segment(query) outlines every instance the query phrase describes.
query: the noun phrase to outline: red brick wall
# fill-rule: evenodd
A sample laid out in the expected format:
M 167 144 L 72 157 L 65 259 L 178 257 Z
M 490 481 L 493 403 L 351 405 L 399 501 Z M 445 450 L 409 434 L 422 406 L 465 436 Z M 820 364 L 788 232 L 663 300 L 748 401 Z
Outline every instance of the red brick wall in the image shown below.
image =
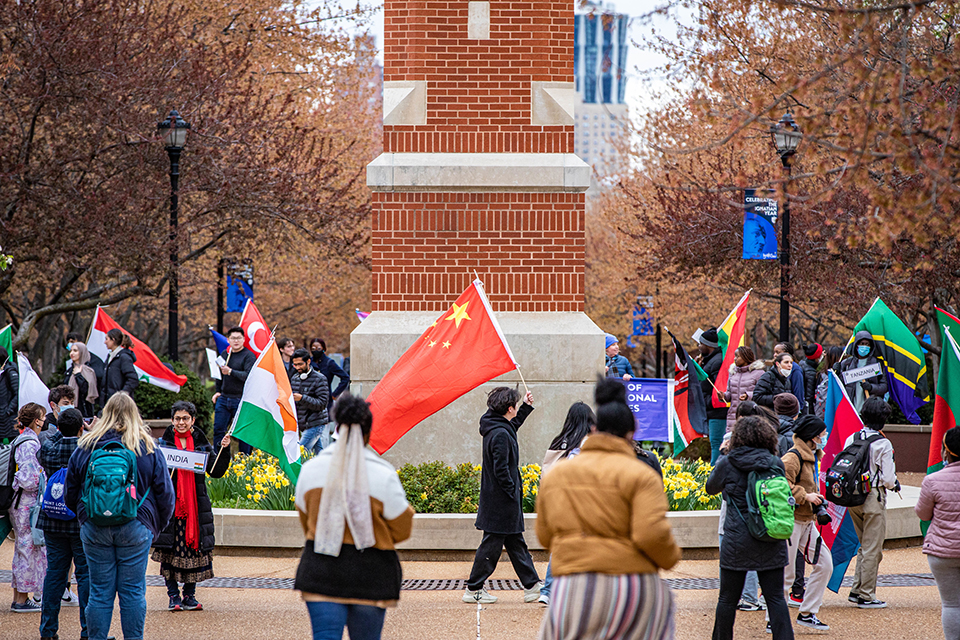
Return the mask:
M 531 81 L 573 82 L 574 7 L 570 1 L 522 2 L 490 1 L 490 40 L 468 39 L 468 0 L 385 0 L 384 81 L 425 80 L 427 84 L 427 125 L 384 127 L 384 151 L 390 152 L 506 152 L 573 153 L 573 126 L 531 126 Z
M 374 223 L 372 241 L 373 311 L 444 311 L 469 284 L 476 270 L 482 280 L 495 311 L 584 311 L 584 194 L 560 193 L 414 193 L 374 192 Z

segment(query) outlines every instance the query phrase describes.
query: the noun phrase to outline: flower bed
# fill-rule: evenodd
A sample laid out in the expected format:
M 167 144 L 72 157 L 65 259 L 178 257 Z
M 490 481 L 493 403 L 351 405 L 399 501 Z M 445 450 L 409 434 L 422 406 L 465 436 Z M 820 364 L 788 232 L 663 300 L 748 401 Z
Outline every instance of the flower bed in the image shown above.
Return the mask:
M 208 479 L 208 491 L 214 507 L 278 510 L 294 510 L 295 488 L 280 469 L 275 458 L 257 450 L 252 456 L 240 455 L 234 458 L 226 475 L 220 479 Z M 478 504 L 481 466 L 465 463 L 450 467 L 438 461 L 418 465 L 406 464 L 397 471 L 409 502 L 418 513 L 429 514 L 454 513 L 476 513 Z M 671 511 L 719 510 L 721 496 L 708 496 L 703 489 L 712 468 L 711 464 L 697 460 L 677 460 L 665 458 L 660 461 L 664 474 L 664 486 Z M 522 508 L 525 513 L 534 513 L 539 486 L 541 468 L 536 463 L 520 467 L 523 486 Z

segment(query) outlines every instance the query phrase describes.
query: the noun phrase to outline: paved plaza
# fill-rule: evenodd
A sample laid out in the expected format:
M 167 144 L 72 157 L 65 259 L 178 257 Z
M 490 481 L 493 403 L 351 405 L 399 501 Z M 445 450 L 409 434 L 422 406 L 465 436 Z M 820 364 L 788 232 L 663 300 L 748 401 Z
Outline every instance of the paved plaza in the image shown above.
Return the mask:
M 284 640 L 312 637 L 306 611 L 296 592 L 286 588 L 295 573 L 297 558 L 215 557 L 215 571 L 222 584 L 238 584 L 226 578 L 260 578 L 242 581 L 249 587 L 200 587 L 197 592 L 205 611 L 168 613 L 165 589 L 161 586 L 147 586 L 146 640 Z M 929 577 L 929 568 L 919 547 L 885 551 L 878 596 L 889 603 L 888 609 L 863 611 L 847 603 L 845 590 L 838 595 L 828 591 L 820 617 L 832 626 L 827 634 L 796 627 L 797 637 L 823 635 L 845 640 L 933 640 L 941 638 L 939 597 Z M 404 590 L 399 608 L 388 612 L 383 637 L 387 640 L 476 639 L 476 607 L 460 603 L 460 590 Z M 712 581 L 719 576 L 716 560 L 681 561 L 676 570 L 663 575 L 675 583 L 677 640 L 699 640 L 711 636 L 717 592 Z M 535 604 L 523 604 L 520 591 L 494 591 L 501 602 L 485 607 L 481 615 L 482 640 L 535 639 L 544 609 Z M 469 562 L 406 562 L 403 576 L 409 580 L 462 580 L 470 571 Z M 38 638 L 39 614 L 13 614 L 6 607 L 0 610 L 0 637 L 4 640 L 32 640 Z M 770 638 L 764 631 L 763 613 L 739 613 L 737 620 L 737 638 L 752 639 Z M 67 609 L 61 616 L 60 638 L 68 640 L 80 637 L 76 609 Z M 492 579 L 510 581 L 516 580 L 508 561 L 502 562 Z M 14 547 L 8 540 L 0 548 L 0 567 L 9 568 Z M 8 569 L 0 574 L 5 581 L 0 591 L 7 594 L 0 602 L 11 600 Z M 158 571 L 158 564 L 151 562 L 147 573 L 153 583 Z M 115 613 L 113 631 L 120 638 L 119 616 Z M 926 584 L 930 586 L 883 586 L 887 584 Z M 543 575 L 546 565 L 538 562 L 537 569 Z

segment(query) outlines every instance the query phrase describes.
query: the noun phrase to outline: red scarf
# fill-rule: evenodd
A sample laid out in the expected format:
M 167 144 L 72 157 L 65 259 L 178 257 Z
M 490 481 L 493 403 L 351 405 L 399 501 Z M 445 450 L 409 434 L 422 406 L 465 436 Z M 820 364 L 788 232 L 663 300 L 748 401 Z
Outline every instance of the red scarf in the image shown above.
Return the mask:
M 199 549 L 199 524 L 198 507 L 196 493 L 195 473 L 180 468 L 177 472 L 177 484 L 175 512 L 175 518 L 186 520 L 185 534 L 187 546 L 194 549 Z M 194 451 L 194 442 L 191 429 L 187 434 L 183 445 L 183 436 L 174 430 L 174 441 L 178 449 L 189 451 Z

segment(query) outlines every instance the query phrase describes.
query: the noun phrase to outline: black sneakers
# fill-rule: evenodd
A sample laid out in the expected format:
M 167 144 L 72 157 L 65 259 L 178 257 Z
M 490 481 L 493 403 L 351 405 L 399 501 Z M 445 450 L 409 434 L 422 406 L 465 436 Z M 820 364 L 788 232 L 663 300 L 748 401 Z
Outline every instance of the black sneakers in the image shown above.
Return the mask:
M 814 629 L 824 631 L 828 631 L 830 627 L 822 621 L 818 619 L 816 615 L 812 613 L 808 614 L 801 613 L 798 615 L 797 622 L 799 625 Z
M 183 609 L 190 611 L 198 611 L 202 610 L 202 605 L 196 599 L 195 595 L 187 595 L 183 597 L 182 602 Z
M 865 609 L 879 609 L 884 608 L 888 605 L 883 601 L 879 600 L 875 598 L 871 600 L 866 600 L 861 597 L 857 597 L 857 604 L 858 608 Z
M 169 601 L 168 609 L 171 611 L 182 611 L 182 601 L 180 595 L 170 596 Z

